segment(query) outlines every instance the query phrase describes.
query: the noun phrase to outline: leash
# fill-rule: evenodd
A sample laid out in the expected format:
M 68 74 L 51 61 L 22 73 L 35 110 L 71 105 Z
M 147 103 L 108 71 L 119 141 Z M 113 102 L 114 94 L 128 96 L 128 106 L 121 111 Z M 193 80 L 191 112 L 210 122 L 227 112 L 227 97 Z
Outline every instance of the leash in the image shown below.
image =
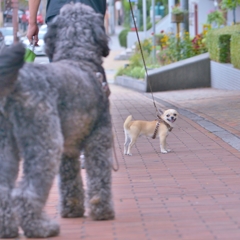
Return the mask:
M 158 115 L 158 119 L 156 120 L 157 122 L 154 132 L 153 137 L 152 135 L 152 139 L 155 139 L 158 131 L 158 129 L 160 125 L 160 123 L 162 123 L 167 127 L 170 132 L 172 131 L 173 127 L 172 127 L 160 117 Z
M 158 121 L 156 125 L 154 133 L 152 137 L 152 139 L 155 139 L 158 131 L 159 125 L 160 127 L 160 121 Z
M 145 59 L 144 57 L 142 48 L 139 36 L 138 31 L 136 24 L 136 22 L 134 16 L 131 0 L 129 0 L 130 9 L 132 17 L 134 24 L 135 30 L 137 37 L 140 50 L 142 58 L 145 71 L 147 78 L 149 77 L 148 72 L 146 65 Z M 150 81 L 148 81 L 148 84 L 150 88 L 153 103 L 156 113 L 156 115 L 159 119 L 160 117 L 158 113 L 159 113 L 159 112 L 156 105 L 155 99 L 153 94 L 152 87 Z

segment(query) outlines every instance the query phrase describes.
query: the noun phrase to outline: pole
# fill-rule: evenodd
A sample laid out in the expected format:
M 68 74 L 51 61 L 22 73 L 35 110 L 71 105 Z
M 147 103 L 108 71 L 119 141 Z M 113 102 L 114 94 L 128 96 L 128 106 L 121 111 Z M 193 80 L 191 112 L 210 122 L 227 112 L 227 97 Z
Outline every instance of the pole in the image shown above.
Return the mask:
M 236 8 L 233 8 L 233 22 L 235 26 L 236 23 Z
M 2 0 L 0 0 L 0 27 L 4 26 L 3 25 L 3 18 L 2 5 Z
M 17 43 L 18 41 L 18 35 L 17 37 L 18 29 L 18 0 L 12 0 L 13 18 L 12 16 L 13 29 L 13 33 L 14 43 Z
M 110 0 L 109 2 L 109 6 L 110 22 L 110 35 L 114 35 L 115 33 L 115 21 L 114 6 L 114 0 Z
M 153 36 L 152 40 L 153 48 L 153 63 L 157 62 L 156 61 L 156 46 L 155 31 L 155 0 L 152 0 L 152 24 Z
M 142 1 L 143 15 L 143 28 L 145 36 L 146 39 L 147 36 L 147 19 L 146 12 L 147 14 L 146 4 L 146 0 L 142 0 L 143 2 Z
M 198 6 L 196 2 L 194 5 L 194 14 L 195 18 L 194 16 L 195 22 L 195 35 L 199 34 L 198 33 Z
M 187 32 L 189 32 L 189 16 L 188 18 L 189 14 L 188 16 L 189 9 L 189 5 L 188 0 L 183 0 L 183 9 L 187 11 L 186 15 L 185 13 L 184 16 L 184 21 L 183 26 L 184 24 L 184 30 Z

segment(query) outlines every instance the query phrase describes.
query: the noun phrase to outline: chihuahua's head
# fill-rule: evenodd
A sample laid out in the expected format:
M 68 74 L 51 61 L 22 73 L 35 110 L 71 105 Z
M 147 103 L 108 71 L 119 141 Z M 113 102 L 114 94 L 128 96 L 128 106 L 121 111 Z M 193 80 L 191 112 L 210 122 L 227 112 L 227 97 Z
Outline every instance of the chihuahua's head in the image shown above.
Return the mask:
M 171 126 L 173 126 L 174 122 L 177 120 L 178 116 L 178 112 L 176 110 L 172 109 L 167 109 L 169 110 L 164 111 L 161 116 L 162 119 Z

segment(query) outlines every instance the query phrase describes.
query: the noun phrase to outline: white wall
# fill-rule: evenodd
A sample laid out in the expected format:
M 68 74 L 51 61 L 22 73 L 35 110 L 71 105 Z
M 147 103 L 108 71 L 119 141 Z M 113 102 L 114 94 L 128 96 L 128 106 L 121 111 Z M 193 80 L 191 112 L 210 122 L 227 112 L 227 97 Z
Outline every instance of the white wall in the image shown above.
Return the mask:
M 195 36 L 195 22 L 194 9 L 194 3 L 197 3 L 198 5 L 198 33 L 201 33 L 203 29 L 203 23 L 204 25 L 207 21 L 207 16 L 210 10 L 215 10 L 214 1 L 204 0 L 189 0 L 189 31 L 191 36 Z M 228 11 L 228 18 L 227 25 L 231 25 L 233 21 L 233 16 L 232 11 Z M 239 6 L 236 10 L 236 22 L 240 22 L 240 8 Z
M 214 10 L 214 6 L 213 1 L 205 0 L 197 0 L 199 1 L 193 0 L 189 0 L 189 31 L 191 36 L 195 36 L 195 22 L 194 7 L 194 3 L 197 3 L 198 5 L 198 33 L 201 33 L 203 30 L 203 23 L 204 25 L 207 21 L 207 17 L 208 13 L 210 10 Z
M 162 19 L 160 21 L 157 25 L 156 23 L 155 30 L 156 34 L 161 33 L 159 32 L 163 30 L 166 32 L 170 32 L 172 31 L 171 27 L 171 23 L 170 14 L 169 14 Z M 135 31 L 131 32 L 129 32 L 127 38 L 127 47 L 130 48 L 137 42 L 137 36 Z M 151 29 L 150 29 L 145 33 L 141 31 L 138 32 L 140 40 L 141 41 L 147 38 L 150 38 L 152 35 L 153 30 Z
M 232 25 L 233 21 L 233 13 L 230 9 L 230 11 L 228 11 L 227 20 L 227 25 Z M 240 22 L 240 5 L 238 8 L 237 6 L 236 13 L 236 22 Z

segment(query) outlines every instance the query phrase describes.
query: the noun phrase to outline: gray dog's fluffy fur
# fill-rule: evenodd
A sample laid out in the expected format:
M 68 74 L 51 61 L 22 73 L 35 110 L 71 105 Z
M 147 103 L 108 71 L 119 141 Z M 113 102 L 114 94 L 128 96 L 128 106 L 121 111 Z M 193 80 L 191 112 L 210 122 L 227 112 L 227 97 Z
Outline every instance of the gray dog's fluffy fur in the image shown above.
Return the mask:
M 103 16 L 94 12 L 90 7 L 79 3 L 65 5 L 60 13 L 50 25 L 45 37 L 46 51 L 49 57 L 53 59 L 53 63 L 47 64 L 23 64 L 24 47 L 19 43 L 0 55 L 0 238 L 12 238 L 18 236 L 18 225 L 22 228 L 26 237 L 48 237 L 57 235 L 59 231 L 59 225 L 48 218 L 43 212 L 43 208 L 47 200 L 55 175 L 59 172 L 59 181 L 61 200 L 61 217 L 82 217 L 84 213 L 84 193 L 82 180 L 80 174 L 80 164 L 79 159 L 80 151 L 84 149 L 85 157 L 85 166 L 87 173 L 87 200 L 91 217 L 96 220 L 113 219 L 114 215 L 111 190 L 112 144 L 111 118 L 109 110 L 109 102 L 100 82 L 96 79 L 96 73 L 102 64 L 102 56 L 107 56 L 109 52 L 108 43 L 108 38 L 105 33 L 103 23 Z M 23 179 L 19 185 L 15 187 L 15 182 L 18 174 L 20 158 L 23 158 Z

